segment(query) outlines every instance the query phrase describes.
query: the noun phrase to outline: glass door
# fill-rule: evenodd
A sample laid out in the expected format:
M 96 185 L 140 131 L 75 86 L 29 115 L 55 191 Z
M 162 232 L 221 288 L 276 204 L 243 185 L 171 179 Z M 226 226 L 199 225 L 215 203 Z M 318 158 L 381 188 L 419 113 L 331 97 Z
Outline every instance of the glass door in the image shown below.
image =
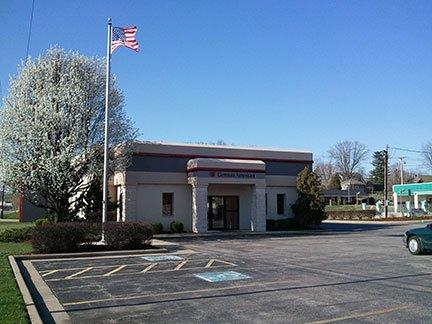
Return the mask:
M 208 226 L 209 230 L 234 230 L 239 229 L 239 196 L 208 196 Z

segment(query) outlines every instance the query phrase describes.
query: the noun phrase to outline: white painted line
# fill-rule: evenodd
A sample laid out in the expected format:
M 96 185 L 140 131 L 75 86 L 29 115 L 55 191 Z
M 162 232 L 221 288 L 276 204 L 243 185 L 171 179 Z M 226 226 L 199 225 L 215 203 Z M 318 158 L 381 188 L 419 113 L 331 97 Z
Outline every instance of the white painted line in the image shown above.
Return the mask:
M 219 260 L 220 259 L 215 259 L 215 261 L 223 263 L 228 265 L 235 266 L 236 266 L 236 264 L 225 261 Z
M 64 278 L 67 279 L 71 279 L 79 275 L 89 271 L 93 269 L 93 267 L 89 267 L 85 269 L 75 273 Z
M 117 268 L 103 275 L 104 276 L 109 276 L 121 270 L 126 267 L 126 265 L 122 265 Z
M 185 260 L 181 262 L 173 269 L 175 270 L 179 270 L 189 261 Z
M 42 277 L 46 277 L 46 276 L 50 275 L 59 271 L 59 269 L 55 269 L 55 270 L 50 271 L 41 275 Z
M 213 263 L 214 263 L 215 259 L 210 259 L 206 265 L 205 268 L 210 268 Z
M 151 264 L 141 271 L 141 273 L 145 273 L 147 272 L 157 265 L 159 263 L 155 263 Z

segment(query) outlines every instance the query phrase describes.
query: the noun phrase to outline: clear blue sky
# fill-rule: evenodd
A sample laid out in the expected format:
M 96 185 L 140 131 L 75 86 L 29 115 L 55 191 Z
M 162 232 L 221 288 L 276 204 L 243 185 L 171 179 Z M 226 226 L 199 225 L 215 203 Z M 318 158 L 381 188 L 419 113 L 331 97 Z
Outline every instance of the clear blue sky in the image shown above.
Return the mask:
M 104 56 L 106 46 L 106 19 L 111 16 L 115 26 L 137 25 L 141 52 L 137 54 L 122 47 L 114 54 L 112 68 L 125 95 L 127 111 L 141 131 L 143 139 L 171 141 L 215 141 L 219 139 L 239 145 L 297 148 L 312 150 L 318 158 L 323 157 L 330 145 L 341 140 L 357 140 L 368 145 L 371 151 L 381 149 L 388 143 L 392 146 L 420 149 L 422 143 L 432 139 L 430 127 L 432 114 L 432 1 L 206 1 L 200 0 L 154 1 L 61 1 L 35 0 L 34 24 L 30 46 L 30 56 L 36 56 L 53 44 L 89 55 Z M 17 65 L 25 55 L 31 0 L 3 0 L 0 9 L 0 20 L 3 26 L 0 53 L 0 78 L 4 95 L 7 90 L 8 76 L 15 73 Z M 416 164 L 415 157 L 408 164 Z

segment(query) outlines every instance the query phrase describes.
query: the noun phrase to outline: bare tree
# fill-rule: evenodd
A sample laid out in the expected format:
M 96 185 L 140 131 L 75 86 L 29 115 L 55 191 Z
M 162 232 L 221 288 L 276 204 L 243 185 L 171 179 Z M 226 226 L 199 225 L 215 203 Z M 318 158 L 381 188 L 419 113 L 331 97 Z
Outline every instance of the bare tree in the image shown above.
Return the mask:
M 369 151 L 365 145 L 360 143 L 357 141 L 343 141 L 339 142 L 332 146 L 328 152 L 330 157 L 334 162 L 337 170 L 340 172 L 344 179 L 349 179 L 356 173 L 361 172 L 361 165 L 365 160 Z
M 422 151 L 423 149 L 423 155 L 424 161 L 428 169 L 432 170 L 432 142 L 428 142 L 423 146 Z
M 401 174 L 400 163 L 394 163 L 396 164 L 392 164 L 389 168 L 389 186 L 390 191 L 393 185 L 401 184 Z M 404 183 L 409 183 L 413 181 L 418 175 L 418 172 L 412 170 L 408 170 L 404 169 L 403 171 Z
M 336 170 L 335 165 L 331 162 L 333 161 L 319 161 L 315 163 L 314 164 L 315 168 L 314 172 L 318 175 L 321 181 L 322 186 L 326 188 L 328 188 L 333 176 L 336 172 Z

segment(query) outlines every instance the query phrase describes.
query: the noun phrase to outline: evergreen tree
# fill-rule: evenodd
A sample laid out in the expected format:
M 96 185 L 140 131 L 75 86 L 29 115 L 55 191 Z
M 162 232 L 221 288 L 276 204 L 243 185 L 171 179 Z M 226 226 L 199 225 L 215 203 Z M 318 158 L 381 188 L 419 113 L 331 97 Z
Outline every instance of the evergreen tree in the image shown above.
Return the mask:
M 291 206 L 297 223 L 303 228 L 309 228 L 318 227 L 323 220 L 326 219 L 325 209 L 325 205 L 322 188 L 317 174 L 310 171 L 307 167 L 298 175 L 297 186 L 298 197 L 295 203 Z
M 384 163 L 385 155 L 383 151 L 377 151 L 373 153 L 373 158 L 372 162 L 373 168 L 370 172 L 370 178 L 373 183 L 377 184 L 384 185 Z

